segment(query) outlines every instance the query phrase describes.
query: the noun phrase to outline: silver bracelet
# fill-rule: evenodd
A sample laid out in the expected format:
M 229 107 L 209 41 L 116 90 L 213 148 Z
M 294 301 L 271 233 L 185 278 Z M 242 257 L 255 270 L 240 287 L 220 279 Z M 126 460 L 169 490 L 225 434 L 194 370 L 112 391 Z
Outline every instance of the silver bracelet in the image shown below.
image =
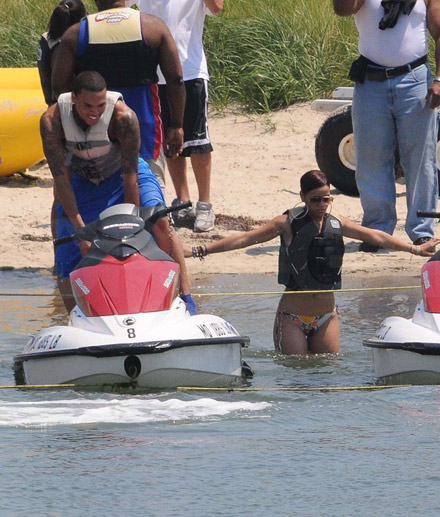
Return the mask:
M 410 252 L 412 254 L 417 256 L 420 255 L 420 245 L 411 245 Z

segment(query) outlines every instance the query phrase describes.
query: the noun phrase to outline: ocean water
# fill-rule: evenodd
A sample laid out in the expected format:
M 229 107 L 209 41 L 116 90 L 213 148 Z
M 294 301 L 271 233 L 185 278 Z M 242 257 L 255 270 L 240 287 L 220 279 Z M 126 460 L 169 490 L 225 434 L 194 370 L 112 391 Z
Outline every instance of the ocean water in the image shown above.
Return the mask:
M 420 296 L 419 289 L 347 293 L 337 293 L 342 335 L 340 355 L 305 358 L 282 357 L 273 352 L 272 325 L 278 295 L 215 296 L 195 298 L 199 312 L 212 312 L 230 321 L 242 333 L 251 336 L 251 345 L 243 354 L 256 373 L 249 386 L 255 391 L 227 392 L 169 390 L 138 393 L 99 393 L 68 390 L 15 390 L 11 358 L 23 348 L 27 336 L 46 326 L 66 321 L 59 298 L 34 294 L 55 293 L 54 279 L 46 272 L 0 271 L 0 400 L 0 516 L 195 516 L 440 516 L 439 480 L 440 390 L 436 385 L 370 390 L 375 382 L 371 351 L 361 346 L 362 339 L 371 336 L 383 317 L 393 314 L 409 317 Z M 194 293 L 279 292 L 273 275 L 215 275 L 195 282 Z M 417 285 L 418 279 L 396 278 L 345 282 L 344 287 Z M 356 387 L 368 389 L 315 391 L 314 388 Z

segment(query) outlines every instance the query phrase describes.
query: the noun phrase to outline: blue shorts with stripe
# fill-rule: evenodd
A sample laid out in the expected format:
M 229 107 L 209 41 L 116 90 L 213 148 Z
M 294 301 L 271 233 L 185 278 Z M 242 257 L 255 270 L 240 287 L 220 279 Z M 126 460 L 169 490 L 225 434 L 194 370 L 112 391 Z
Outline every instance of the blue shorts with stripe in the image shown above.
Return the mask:
M 159 97 L 159 88 L 157 84 L 149 84 L 151 85 L 124 87 L 113 88 L 122 94 L 124 101 L 136 114 L 139 122 L 141 141 L 140 156 L 145 159 L 157 159 L 164 140 Z

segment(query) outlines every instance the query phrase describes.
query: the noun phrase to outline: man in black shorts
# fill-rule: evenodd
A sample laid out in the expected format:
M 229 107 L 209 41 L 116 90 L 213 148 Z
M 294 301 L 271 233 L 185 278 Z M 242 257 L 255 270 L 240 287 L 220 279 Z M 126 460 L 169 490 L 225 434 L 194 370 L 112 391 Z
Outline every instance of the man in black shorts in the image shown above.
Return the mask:
M 177 197 L 172 204 L 177 204 L 191 200 L 187 179 L 187 166 L 186 157 L 190 158 L 198 189 L 198 201 L 195 207 L 194 231 L 205 232 L 213 229 L 215 224 L 215 216 L 210 199 L 211 157 L 212 148 L 209 136 L 207 123 L 208 83 L 209 78 L 202 40 L 205 16 L 219 13 L 223 6 L 223 0 L 182 0 L 178 2 L 142 0 L 126 0 L 126 6 L 136 3 L 142 12 L 159 17 L 166 23 L 175 40 L 181 62 L 186 91 L 186 100 L 184 116 L 184 147 L 180 157 L 174 160 L 167 160 L 167 164 Z M 169 127 L 169 117 L 168 102 L 165 96 L 165 80 L 159 75 L 159 87 L 163 121 L 166 132 Z M 175 220 L 194 216 L 194 208 L 174 212 Z

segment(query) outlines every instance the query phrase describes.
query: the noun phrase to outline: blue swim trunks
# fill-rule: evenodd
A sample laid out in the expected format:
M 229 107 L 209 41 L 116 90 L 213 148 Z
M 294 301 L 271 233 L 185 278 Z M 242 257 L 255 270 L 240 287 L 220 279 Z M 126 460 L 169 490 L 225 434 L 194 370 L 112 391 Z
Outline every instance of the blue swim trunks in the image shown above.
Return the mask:
M 159 155 L 160 149 L 163 144 L 163 129 L 161 115 L 161 110 L 159 96 L 159 89 L 157 84 L 149 84 L 151 85 L 109 88 L 111 90 L 115 90 L 121 93 L 124 99 L 125 104 L 131 108 L 136 113 L 139 123 L 141 137 L 140 156 L 145 159 L 157 159 Z
M 101 212 L 108 207 L 124 202 L 122 177 L 119 172 L 109 178 L 96 185 L 76 174 L 72 178 L 72 186 L 77 202 L 80 214 L 85 224 L 95 221 Z M 152 173 L 148 165 L 143 159 L 139 158 L 138 163 L 138 179 L 140 202 L 140 206 L 155 206 L 159 204 L 165 205 L 162 191 L 156 179 Z M 58 245 L 55 250 L 55 263 L 57 275 L 63 278 L 68 278 L 70 273 L 81 259 L 81 253 L 76 242 Z M 60 204 L 57 208 L 56 234 L 57 238 L 74 234 L 73 226 L 64 214 Z

